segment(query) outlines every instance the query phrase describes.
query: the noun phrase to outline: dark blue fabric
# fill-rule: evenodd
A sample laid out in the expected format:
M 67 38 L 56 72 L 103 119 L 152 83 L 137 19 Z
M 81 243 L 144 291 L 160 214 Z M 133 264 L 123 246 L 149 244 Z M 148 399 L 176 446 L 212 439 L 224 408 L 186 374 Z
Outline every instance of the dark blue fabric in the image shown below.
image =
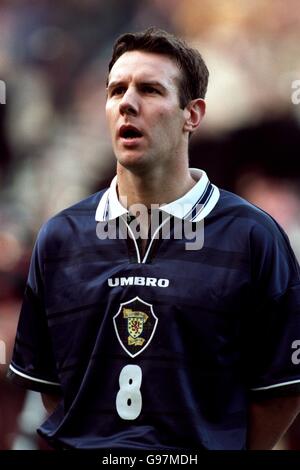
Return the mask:
M 59 387 L 63 398 L 56 412 L 41 426 L 40 431 L 54 446 L 94 449 L 98 448 L 175 449 L 193 448 L 204 449 L 244 449 L 246 440 L 247 411 L 251 394 L 267 394 L 269 389 L 252 393 L 251 389 L 279 385 L 271 390 L 276 394 L 282 393 L 281 383 L 300 380 L 300 366 L 292 362 L 292 342 L 300 338 L 300 283 L 299 268 L 285 234 L 272 218 L 234 194 L 222 190 L 219 202 L 205 221 L 203 249 L 196 251 L 186 251 L 185 240 L 157 240 L 155 254 L 144 264 L 131 261 L 126 240 L 99 240 L 96 235 L 95 211 L 102 193 L 98 193 L 59 214 L 46 223 L 40 232 L 33 254 L 26 294 L 21 314 L 13 360 L 14 367 L 34 379 L 23 378 L 25 386 L 39 388 L 35 377 L 61 386 L 40 384 L 40 390 L 56 392 Z M 153 336 L 146 348 L 138 355 L 131 357 L 121 344 L 117 336 L 113 319 L 122 306 L 136 297 L 151 306 L 158 320 Z M 142 371 L 142 411 L 135 420 L 124 420 L 117 414 L 116 405 L 120 372 L 128 364 L 138 365 Z M 168 287 L 137 285 L 118 285 L 117 278 L 136 278 L 169 279 Z M 144 310 L 149 318 L 151 308 L 145 306 Z M 127 331 L 120 331 L 125 342 Z M 113 280 L 113 288 L 108 285 L 108 278 Z

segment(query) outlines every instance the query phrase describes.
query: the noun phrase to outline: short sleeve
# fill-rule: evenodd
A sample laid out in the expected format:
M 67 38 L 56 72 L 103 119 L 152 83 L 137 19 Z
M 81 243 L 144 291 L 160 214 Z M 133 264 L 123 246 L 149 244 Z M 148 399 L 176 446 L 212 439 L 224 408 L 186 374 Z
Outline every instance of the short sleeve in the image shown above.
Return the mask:
M 252 309 L 248 312 L 247 331 L 247 352 L 246 373 L 250 390 L 258 397 L 276 396 L 300 393 L 300 283 L 299 266 L 286 235 L 276 222 L 271 219 L 266 220 L 265 224 L 257 227 L 253 230 L 251 240 L 253 296 Z
M 41 250 L 43 234 L 40 233 L 34 248 L 31 260 L 29 273 L 19 320 L 13 354 L 12 360 L 9 367 L 8 378 L 17 384 L 36 391 L 48 393 L 60 393 L 60 385 L 56 369 L 51 340 L 48 329 L 44 305 L 44 290 L 41 257 Z

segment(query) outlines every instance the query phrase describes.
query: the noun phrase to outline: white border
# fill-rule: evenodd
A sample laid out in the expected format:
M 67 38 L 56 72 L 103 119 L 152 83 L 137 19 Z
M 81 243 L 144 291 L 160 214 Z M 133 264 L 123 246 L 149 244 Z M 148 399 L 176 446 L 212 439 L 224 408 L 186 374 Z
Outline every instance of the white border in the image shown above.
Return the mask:
M 171 217 L 168 217 L 163 221 L 155 231 L 150 241 L 149 245 L 142 261 L 142 264 L 145 264 L 147 260 L 149 254 L 154 240 L 156 235 L 164 225 L 166 222 L 170 221 Z
M 281 383 L 268 386 L 264 387 L 252 388 L 251 391 L 267 390 L 275 388 L 282 386 L 291 385 L 291 384 L 300 383 L 300 379 L 295 380 Z
M 60 386 L 60 383 L 57 383 L 40 379 L 33 377 L 21 372 L 16 369 L 10 364 L 9 367 L 15 374 L 19 375 L 24 378 L 29 379 L 33 381 L 50 385 Z
M 136 239 L 130 227 L 127 223 L 125 219 L 121 216 L 121 217 L 123 221 L 127 227 L 130 233 L 131 237 L 131 238 L 133 241 L 135 246 L 137 257 L 137 263 L 141 264 L 141 258 L 139 250 Z

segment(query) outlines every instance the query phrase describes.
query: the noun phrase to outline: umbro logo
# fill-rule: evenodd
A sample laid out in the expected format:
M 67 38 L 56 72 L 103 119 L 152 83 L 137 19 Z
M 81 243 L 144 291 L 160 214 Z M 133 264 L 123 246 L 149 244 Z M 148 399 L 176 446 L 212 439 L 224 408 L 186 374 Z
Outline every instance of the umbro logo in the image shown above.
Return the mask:
M 123 286 L 134 285 L 152 287 L 158 287 L 165 288 L 169 286 L 169 281 L 170 280 L 161 278 L 147 277 L 130 276 L 128 277 L 123 277 L 109 278 L 108 281 L 108 285 L 111 287 Z

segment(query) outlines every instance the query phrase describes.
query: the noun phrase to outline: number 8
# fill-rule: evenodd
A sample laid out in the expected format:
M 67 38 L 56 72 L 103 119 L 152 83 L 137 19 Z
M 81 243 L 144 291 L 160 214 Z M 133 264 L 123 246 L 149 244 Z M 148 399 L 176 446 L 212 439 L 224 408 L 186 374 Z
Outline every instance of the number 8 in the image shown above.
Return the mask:
M 116 405 L 117 411 L 120 417 L 125 420 L 132 420 L 136 419 L 139 415 L 141 411 L 142 405 L 142 397 L 140 391 L 141 384 L 142 380 L 142 371 L 140 367 L 136 365 L 127 365 L 120 371 L 119 381 L 120 389 L 117 394 L 116 401 Z

